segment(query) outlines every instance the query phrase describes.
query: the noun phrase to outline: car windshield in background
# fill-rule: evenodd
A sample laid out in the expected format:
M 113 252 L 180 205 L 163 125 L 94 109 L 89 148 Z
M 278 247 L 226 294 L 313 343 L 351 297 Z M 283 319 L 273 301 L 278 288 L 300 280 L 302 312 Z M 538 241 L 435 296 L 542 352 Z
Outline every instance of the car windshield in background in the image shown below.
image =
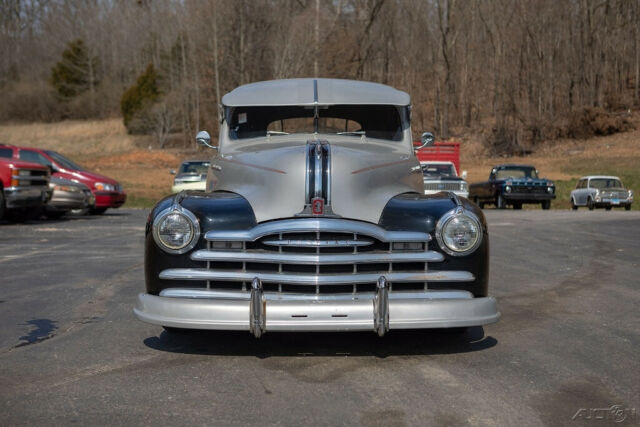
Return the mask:
M 333 105 L 316 107 L 312 106 L 279 106 L 243 107 L 227 108 L 227 119 L 230 129 L 230 138 L 235 140 L 249 138 L 263 137 L 268 134 L 275 135 L 306 133 L 339 134 L 357 136 L 363 135 L 369 138 L 398 141 L 402 140 L 403 130 L 409 127 L 407 107 L 401 107 L 390 105 Z
M 611 179 L 600 178 L 596 179 L 591 179 L 589 185 L 593 188 L 603 189 L 608 188 L 623 188 L 621 181 L 617 179 Z
M 48 151 L 47 149 L 46 153 L 57 163 L 65 169 L 72 170 L 83 171 L 84 169 L 70 160 L 65 157 L 54 151 Z
M 209 162 L 184 162 L 180 167 L 178 174 L 189 174 L 206 175 L 208 168 L 210 164 Z
M 531 178 L 535 179 L 539 177 L 538 176 L 535 168 L 529 167 L 508 167 L 497 170 L 496 175 L 496 179 L 506 179 L 511 178 L 515 179 L 524 178 Z
M 423 177 L 439 177 L 441 176 L 446 177 L 456 176 L 456 175 L 453 169 L 453 165 L 447 164 L 432 164 L 428 165 L 422 165 Z

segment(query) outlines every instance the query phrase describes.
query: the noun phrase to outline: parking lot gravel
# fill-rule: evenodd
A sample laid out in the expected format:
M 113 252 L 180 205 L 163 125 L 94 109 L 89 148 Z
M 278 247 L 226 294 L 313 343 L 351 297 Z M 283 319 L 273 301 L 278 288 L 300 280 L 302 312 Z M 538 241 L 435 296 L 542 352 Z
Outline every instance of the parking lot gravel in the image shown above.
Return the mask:
M 491 242 L 491 294 L 497 297 L 502 317 L 497 324 L 472 329 L 462 336 L 440 331 L 393 331 L 381 339 L 373 333 L 267 334 L 257 341 L 249 333 L 195 332 L 178 336 L 164 332 L 162 328 L 136 321 L 131 311 L 137 294 L 144 290 L 143 255 L 144 223 L 149 211 L 121 209 L 100 216 L 0 225 L 0 425 L 138 424 L 189 425 L 527 425 L 636 425 L 640 423 L 640 212 L 505 210 L 487 210 Z

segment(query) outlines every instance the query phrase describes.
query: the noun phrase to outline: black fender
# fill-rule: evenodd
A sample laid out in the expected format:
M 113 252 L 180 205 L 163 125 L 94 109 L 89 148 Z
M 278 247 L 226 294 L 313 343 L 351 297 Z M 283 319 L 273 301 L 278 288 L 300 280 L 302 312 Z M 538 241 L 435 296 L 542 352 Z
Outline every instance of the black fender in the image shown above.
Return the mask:
M 387 230 L 408 231 L 418 231 L 431 234 L 432 239 L 429 244 L 429 249 L 442 253 L 445 261 L 428 263 L 428 268 L 434 271 L 447 270 L 463 270 L 472 273 L 476 279 L 472 282 L 452 282 L 428 283 L 428 289 L 452 289 L 467 290 L 477 297 L 487 296 L 488 290 L 489 268 L 489 236 L 485 216 L 480 208 L 463 197 L 458 198 L 464 209 L 473 213 L 480 221 L 483 231 L 483 239 L 479 247 L 472 253 L 466 256 L 451 256 L 443 251 L 436 240 L 435 231 L 437 223 L 444 214 L 456 208 L 457 204 L 449 193 L 443 192 L 431 195 L 426 195 L 415 193 L 406 193 L 393 197 L 384 208 L 379 221 L 379 225 Z
M 205 233 L 211 230 L 241 230 L 254 228 L 256 224 L 256 219 L 252 208 L 246 199 L 235 193 L 218 191 L 209 193 L 194 191 L 187 191 L 167 197 L 157 203 L 147 218 L 145 233 L 145 279 L 147 292 L 156 295 L 163 289 L 169 287 L 197 287 L 206 286 L 205 282 L 191 281 L 162 280 L 158 278 L 160 271 L 171 268 L 202 268 L 204 263 L 192 261 L 190 256 L 193 251 L 206 248 Z M 186 253 L 178 255 L 167 253 L 158 246 L 153 238 L 152 229 L 153 222 L 160 213 L 174 204 L 177 203 L 194 214 L 200 223 L 201 234 L 199 240 L 193 249 Z

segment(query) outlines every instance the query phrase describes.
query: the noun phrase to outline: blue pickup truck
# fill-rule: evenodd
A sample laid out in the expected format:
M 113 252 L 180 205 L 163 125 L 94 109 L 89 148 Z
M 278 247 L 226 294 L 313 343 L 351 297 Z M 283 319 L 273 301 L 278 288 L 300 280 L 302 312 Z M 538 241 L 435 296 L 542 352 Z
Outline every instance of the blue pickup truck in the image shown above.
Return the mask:
M 551 205 L 551 200 L 556 199 L 554 182 L 544 178 L 539 178 L 538 172 L 533 165 L 502 164 L 492 168 L 488 181 L 471 184 L 469 188 L 469 198 L 482 208 L 487 204 L 493 204 L 499 209 L 503 209 L 510 205 L 515 209 L 521 209 L 524 203 L 535 204 L 540 203 L 543 209 L 549 209 Z

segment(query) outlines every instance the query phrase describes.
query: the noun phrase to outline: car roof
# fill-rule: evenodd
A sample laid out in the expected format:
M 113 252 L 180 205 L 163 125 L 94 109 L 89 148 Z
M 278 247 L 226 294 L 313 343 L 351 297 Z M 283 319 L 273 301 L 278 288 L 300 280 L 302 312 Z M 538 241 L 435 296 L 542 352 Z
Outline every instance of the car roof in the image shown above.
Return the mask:
M 223 96 L 222 104 L 226 106 L 311 106 L 316 104 L 321 105 L 344 105 L 369 104 L 406 106 L 410 104 L 410 98 L 407 93 L 379 83 L 339 79 L 315 78 L 300 78 L 257 82 L 240 86 Z
M 620 180 L 620 178 L 616 176 L 610 176 L 596 175 L 592 175 L 590 176 L 584 176 L 580 178 L 580 180 L 585 179 L 615 179 Z

